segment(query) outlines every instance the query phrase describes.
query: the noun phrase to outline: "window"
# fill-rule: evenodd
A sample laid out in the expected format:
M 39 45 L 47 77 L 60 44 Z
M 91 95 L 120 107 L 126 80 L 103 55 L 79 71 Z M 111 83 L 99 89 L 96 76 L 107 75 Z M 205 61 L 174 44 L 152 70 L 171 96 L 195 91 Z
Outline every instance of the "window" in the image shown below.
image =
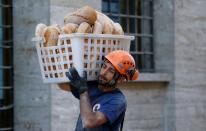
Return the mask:
M 115 22 L 117 22 L 121 24 L 126 35 L 131 35 L 135 36 L 135 40 L 131 43 L 130 49 L 130 53 L 132 54 L 135 59 L 137 66 L 137 67 L 140 71 L 141 72 L 154 72 L 154 60 L 153 29 L 153 1 L 151 0 L 102 0 L 102 12 L 104 13 L 108 16 Z
M 12 0 L 4 0 L 0 1 L 0 131 L 13 131 L 13 84 L 12 74 L 13 70 L 12 65 L 13 65 L 12 54 L 12 9 Z

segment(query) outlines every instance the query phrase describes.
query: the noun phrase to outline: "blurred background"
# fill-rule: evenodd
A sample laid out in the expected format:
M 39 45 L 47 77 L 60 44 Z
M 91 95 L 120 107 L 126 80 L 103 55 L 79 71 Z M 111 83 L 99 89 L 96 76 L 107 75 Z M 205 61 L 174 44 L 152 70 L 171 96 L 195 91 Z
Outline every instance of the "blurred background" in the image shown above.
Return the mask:
M 68 14 L 86 5 L 88 5 L 106 14 L 116 22 L 121 24 L 126 34 L 135 36 L 135 40 L 131 44 L 130 53 L 134 56 L 137 66 L 141 73 L 139 80 L 125 84 L 119 85 L 126 96 L 128 104 L 124 126 L 125 131 L 206 131 L 206 43 L 206 0 L 0 0 L 0 131 L 73 131 L 76 123 L 79 111 L 79 105 L 77 100 L 69 93 L 59 89 L 55 84 L 52 85 L 43 83 L 34 42 L 30 40 L 34 37 L 35 28 L 38 23 L 43 23 L 47 25 L 58 24 L 63 24 L 63 18 Z

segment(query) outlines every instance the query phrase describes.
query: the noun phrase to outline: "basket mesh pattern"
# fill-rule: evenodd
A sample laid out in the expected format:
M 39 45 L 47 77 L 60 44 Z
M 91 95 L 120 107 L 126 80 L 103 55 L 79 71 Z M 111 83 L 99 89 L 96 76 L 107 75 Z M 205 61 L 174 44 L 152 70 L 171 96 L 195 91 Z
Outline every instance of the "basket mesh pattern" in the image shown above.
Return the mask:
M 40 66 L 44 83 L 56 83 L 67 82 L 69 81 L 67 77 L 66 76 L 66 72 L 67 72 L 69 68 L 73 66 L 78 67 L 77 69 L 81 76 L 86 75 L 88 80 L 94 80 L 98 78 L 99 73 L 103 60 L 104 56 L 108 54 L 110 52 L 116 50 L 122 50 L 129 51 L 130 43 L 131 40 L 129 39 L 110 38 L 104 37 L 80 37 L 76 36 L 70 37 L 64 36 L 66 37 L 59 37 L 58 43 L 57 46 L 44 47 L 43 40 L 40 40 L 36 41 L 36 45 L 39 61 Z M 79 61 L 83 61 L 81 62 L 79 64 Z
M 89 39 L 84 39 L 84 72 L 86 72 L 88 80 L 93 80 L 97 78 L 103 61 L 104 56 L 110 52 L 116 50 L 125 50 L 123 46 L 121 46 L 120 41 L 121 40 L 115 39 L 110 39 L 102 40 L 104 39 L 87 38 Z
M 64 80 L 66 77 L 65 72 L 68 71 L 69 68 L 73 66 L 73 62 L 72 51 L 71 45 L 69 40 L 63 43 L 69 43 L 67 44 L 60 45 L 53 47 L 55 46 L 48 47 L 44 47 L 43 45 L 43 41 L 38 45 L 37 43 L 37 52 L 39 52 L 38 55 L 40 56 L 39 59 L 40 65 L 42 69 L 42 76 L 46 83 L 47 81 L 47 80 L 55 82 L 56 80 L 56 82 Z

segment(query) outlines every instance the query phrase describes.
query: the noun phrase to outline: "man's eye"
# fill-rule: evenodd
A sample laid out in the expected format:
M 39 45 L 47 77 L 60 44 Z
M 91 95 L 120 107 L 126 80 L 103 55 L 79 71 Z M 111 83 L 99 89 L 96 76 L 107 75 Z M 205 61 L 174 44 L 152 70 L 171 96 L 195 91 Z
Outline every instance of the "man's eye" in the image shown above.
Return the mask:
M 104 68 L 106 68 L 106 65 L 104 64 L 101 66 Z
M 111 74 L 112 73 L 115 73 L 115 70 L 114 69 L 110 69 Z

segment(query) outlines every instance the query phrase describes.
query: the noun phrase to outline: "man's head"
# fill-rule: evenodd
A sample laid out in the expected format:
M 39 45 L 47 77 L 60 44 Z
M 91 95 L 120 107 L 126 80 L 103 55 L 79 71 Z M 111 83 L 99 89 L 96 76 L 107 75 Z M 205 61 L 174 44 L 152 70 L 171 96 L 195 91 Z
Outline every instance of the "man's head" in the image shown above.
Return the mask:
M 139 74 L 138 70 L 135 69 L 135 62 L 133 58 L 128 52 L 120 50 L 116 50 L 118 51 L 114 51 L 105 56 L 105 60 L 100 71 L 99 80 L 99 84 L 104 86 L 111 87 L 115 86 L 119 78 L 124 78 L 127 80 L 136 80 Z
M 104 62 L 100 71 L 99 79 L 99 83 L 102 85 L 109 86 L 111 86 L 111 82 L 115 83 L 113 82 L 115 82 L 114 80 L 115 74 L 117 78 L 118 76 L 119 78 L 119 74 L 117 74 L 117 71 L 113 65 L 106 59 Z

